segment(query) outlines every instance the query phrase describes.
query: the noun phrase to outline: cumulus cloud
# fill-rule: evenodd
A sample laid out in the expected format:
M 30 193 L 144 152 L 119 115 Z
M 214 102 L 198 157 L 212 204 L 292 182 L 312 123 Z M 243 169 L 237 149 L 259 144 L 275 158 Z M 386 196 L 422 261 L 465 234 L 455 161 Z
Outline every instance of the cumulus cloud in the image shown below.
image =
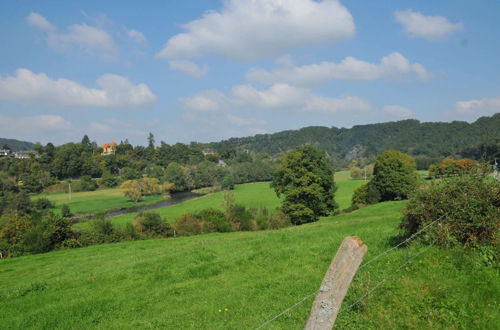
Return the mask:
M 233 87 L 230 93 L 226 95 L 217 91 L 205 91 L 180 100 L 188 110 L 216 112 L 234 108 L 249 109 L 279 110 L 304 112 L 327 113 L 331 114 L 339 112 L 360 113 L 370 110 L 371 106 L 369 102 L 363 99 L 353 96 L 346 96 L 339 98 L 330 98 L 321 96 L 314 93 L 309 89 L 297 87 L 282 83 L 275 84 L 266 89 L 260 90 L 250 85 L 240 85 Z
M 74 49 L 75 48 L 81 50 L 87 54 L 97 56 L 103 59 L 111 59 L 115 57 L 117 52 L 117 47 L 111 35 L 102 29 L 84 24 L 75 24 L 68 27 L 66 32 L 59 32 L 56 27 L 49 22 L 46 18 L 37 13 L 30 13 L 26 19 L 29 24 L 46 32 L 48 45 L 53 48 L 60 50 Z
M 426 16 L 418 12 L 408 9 L 409 10 L 395 11 L 394 14 L 396 21 L 403 25 L 405 31 L 412 37 L 418 37 L 429 40 L 438 40 L 443 38 L 456 31 L 463 29 L 463 23 L 453 23 L 444 17 L 440 16 Z
M 410 118 L 413 116 L 413 112 L 409 109 L 398 105 L 388 105 L 383 108 L 383 111 L 393 116 L 400 118 Z
M 60 116 L 56 115 L 44 115 L 20 117 L 13 117 L 0 114 L 0 130 L 4 136 L 23 137 L 18 134 L 25 134 L 25 136 L 32 136 L 38 140 L 37 134 L 41 135 L 54 132 L 68 131 L 72 129 L 73 127 L 71 123 Z
M 27 23 L 35 27 L 45 31 L 52 31 L 56 30 L 56 27 L 49 22 L 46 18 L 37 13 L 31 12 L 26 18 Z
M 82 85 L 77 82 L 65 78 L 53 79 L 42 73 L 38 74 L 34 73 L 27 69 L 17 69 L 15 75 L 0 79 L 0 99 L 4 100 L 30 104 L 40 104 L 52 106 L 110 108 L 145 108 L 155 103 L 156 97 L 150 90 L 146 84 L 133 85 L 127 78 L 118 75 L 110 74 L 106 74 L 98 78 L 96 83 L 99 88 L 90 88 Z
M 131 30 L 127 30 L 127 35 L 133 40 L 138 43 L 139 43 L 143 44 L 147 42 L 147 40 L 143 33 L 140 32 L 136 30 L 130 29 Z
M 226 0 L 221 12 L 213 11 L 208 11 L 200 18 L 183 25 L 186 32 L 175 35 L 169 39 L 162 50 L 156 56 L 160 58 L 175 59 L 195 58 L 207 55 L 216 55 L 244 61 L 279 55 L 293 48 L 335 42 L 354 36 L 355 28 L 352 16 L 348 10 L 336 0 L 315 1 L 311 0 Z
M 455 112 L 460 115 L 477 117 L 480 116 L 488 116 L 500 112 L 500 97 L 495 97 L 493 98 L 488 98 L 476 99 L 460 101 L 456 102 L 454 108 Z
M 300 66 L 286 65 L 270 71 L 260 68 L 251 69 L 247 74 L 247 79 L 267 84 L 271 84 L 281 82 L 302 86 L 314 86 L 332 80 L 366 80 L 389 79 L 395 80 L 413 76 L 419 79 L 424 80 L 431 78 L 431 74 L 427 71 L 425 67 L 418 63 L 411 63 L 408 59 L 398 52 L 395 52 L 383 57 L 379 63 L 371 63 L 359 60 L 353 57 L 347 57 L 339 63 L 327 62 L 316 64 Z
M 169 66 L 171 70 L 180 72 L 192 77 L 201 77 L 207 74 L 209 70 L 208 66 L 206 64 L 202 67 L 199 66 L 195 63 L 191 61 L 183 60 L 173 60 L 169 61 Z

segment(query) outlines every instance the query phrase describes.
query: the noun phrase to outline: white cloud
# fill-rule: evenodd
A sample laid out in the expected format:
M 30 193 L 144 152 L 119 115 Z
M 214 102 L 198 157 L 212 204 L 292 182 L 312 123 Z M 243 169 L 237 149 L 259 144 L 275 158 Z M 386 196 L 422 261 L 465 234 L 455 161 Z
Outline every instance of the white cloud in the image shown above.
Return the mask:
M 43 30 L 47 33 L 47 42 L 50 47 L 60 50 L 64 50 L 76 48 L 83 51 L 87 54 L 97 56 L 103 59 L 113 59 L 117 53 L 117 47 L 111 35 L 102 29 L 84 24 L 75 24 L 68 27 L 67 32 L 57 32 L 55 27 L 44 17 L 35 13 L 30 13 L 27 18 L 27 22 L 31 25 Z
M 225 95 L 215 90 L 209 90 L 198 93 L 193 96 L 179 99 L 180 102 L 184 104 L 186 108 L 197 111 L 202 112 L 217 112 L 223 109 L 224 106 L 229 102 Z
M 135 138 L 139 137 L 142 138 L 148 135 L 144 130 L 137 129 L 137 123 L 133 123 L 128 121 L 119 120 L 112 118 L 107 118 L 100 122 L 91 122 L 88 126 L 86 130 L 87 133 L 93 136 L 95 136 L 99 139 L 104 140 L 123 139 L 132 137 Z
M 500 112 L 500 97 L 495 97 L 493 98 L 487 98 L 467 100 L 456 102 L 454 108 L 455 112 L 461 115 L 468 116 L 488 116 Z
M 138 43 L 140 43 L 142 44 L 147 42 L 147 40 L 143 33 L 140 32 L 136 30 L 130 29 L 131 30 L 127 30 L 127 35 L 133 40 Z
M 195 63 L 191 61 L 183 60 L 170 60 L 169 62 L 169 66 L 171 70 L 176 71 L 183 73 L 192 77 L 201 77 L 207 74 L 209 70 L 208 66 L 206 64 L 202 67 L 199 66 Z
M 118 108 L 144 108 L 152 105 L 155 101 L 156 97 L 150 90 L 146 84 L 133 85 L 127 78 L 118 75 L 110 74 L 106 74 L 98 78 L 96 83 L 99 88 L 92 88 L 86 87 L 74 81 L 62 78 L 57 79 L 53 79 L 42 73 L 36 74 L 27 69 L 18 69 L 15 76 L 10 76 L 0 80 L 0 99 L 5 100 L 29 104 L 40 104 L 52 106 L 75 107 Z
M 16 136 L 21 132 L 34 134 L 35 133 L 43 133 L 57 131 L 66 131 L 73 128 L 72 124 L 68 121 L 61 117 L 56 115 L 42 115 L 36 116 L 16 117 L 6 116 L 0 114 L 0 130 L 3 134 L 11 136 Z
M 178 34 L 170 38 L 157 56 L 161 58 L 176 59 L 194 58 L 206 55 L 217 55 L 238 60 L 253 60 L 265 57 L 279 55 L 293 48 L 335 42 L 354 36 L 355 28 L 353 19 L 349 11 L 336 0 L 315 1 L 311 0 L 226 0 L 221 12 L 213 11 L 208 11 L 199 19 L 189 22 L 183 26 L 186 32 Z
M 308 112 L 333 114 L 339 112 L 358 113 L 362 113 L 371 109 L 370 103 L 363 99 L 352 96 L 346 96 L 339 98 L 334 98 L 324 97 L 313 93 L 310 89 L 297 87 L 286 84 L 275 84 L 267 89 L 259 90 L 250 85 L 240 85 L 233 87 L 229 94 L 225 95 L 217 91 L 205 91 L 180 100 L 188 110 L 216 112 L 236 108 L 253 110 L 257 109 Z
M 422 80 L 428 79 L 432 76 L 420 63 L 412 63 L 400 53 L 395 52 L 383 57 L 379 63 L 371 63 L 359 60 L 353 57 L 347 57 L 339 63 L 325 62 L 318 64 L 299 66 L 288 65 L 269 71 L 259 68 L 252 69 L 247 74 L 247 79 L 267 84 L 282 82 L 302 86 L 314 86 L 332 80 L 366 80 L 389 79 L 395 80 L 410 76 L 414 76 Z
M 391 115 L 395 116 L 399 118 L 409 118 L 413 116 L 413 112 L 409 109 L 398 105 L 388 105 L 383 108 L 383 111 Z
M 245 118 L 233 115 L 234 114 L 227 114 L 226 118 L 232 125 L 241 126 L 258 125 L 256 126 L 265 125 L 268 123 L 266 121 L 252 118 Z
M 26 21 L 31 25 L 42 30 L 47 31 L 52 31 L 56 30 L 56 27 L 49 22 L 46 18 L 37 13 L 32 12 L 26 17 Z
M 453 23 L 444 17 L 440 16 L 426 16 L 418 12 L 409 9 L 402 11 L 394 11 L 395 20 L 402 24 L 405 30 L 410 36 L 423 38 L 429 40 L 439 40 L 456 31 L 463 29 L 463 23 Z

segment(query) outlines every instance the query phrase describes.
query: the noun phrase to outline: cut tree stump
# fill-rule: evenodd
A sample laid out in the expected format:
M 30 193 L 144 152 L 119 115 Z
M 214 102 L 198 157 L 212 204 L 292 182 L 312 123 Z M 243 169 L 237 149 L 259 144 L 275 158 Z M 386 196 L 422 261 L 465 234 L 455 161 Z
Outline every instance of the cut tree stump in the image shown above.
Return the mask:
M 354 277 L 368 248 L 363 243 L 359 237 L 346 237 L 342 243 L 326 273 L 318 293 L 313 304 L 309 319 L 305 327 L 306 330 L 328 330 L 332 329 L 343 300 Z

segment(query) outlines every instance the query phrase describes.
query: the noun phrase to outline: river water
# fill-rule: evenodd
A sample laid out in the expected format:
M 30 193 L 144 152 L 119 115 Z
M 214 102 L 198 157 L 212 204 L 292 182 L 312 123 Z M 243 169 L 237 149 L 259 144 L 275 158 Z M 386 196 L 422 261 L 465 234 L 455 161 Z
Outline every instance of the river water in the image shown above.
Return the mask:
M 171 199 L 154 204 L 150 205 L 145 205 L 127 209 L 114 211 L 106 213 L 106 217 L 112 217 L 130 213 L 151 210 L 169 206 L 182 203 L 196 198 L 202 196 L 202 195 L 191 192 L 178 192 L 180 193 L 175 193 L 171 195 Z

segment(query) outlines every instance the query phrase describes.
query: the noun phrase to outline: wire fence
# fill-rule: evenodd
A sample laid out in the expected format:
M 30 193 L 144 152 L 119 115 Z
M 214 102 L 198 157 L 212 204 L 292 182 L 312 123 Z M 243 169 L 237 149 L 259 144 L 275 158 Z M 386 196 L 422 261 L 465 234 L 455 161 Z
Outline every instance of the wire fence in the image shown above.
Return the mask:
M 437 239 L 431 243 L 429 247 L 407 259 L 404 263 L 399 266 L 396 270 L 380 281 L 371 289 L 347 307 L 340 310 L 338 314 L 340 314 L 350 309 L 361 302 L 369 296 L 400 270 L 408 265 L 419 256 L 429 250 L 437 241 Z M 439 222 L 445 215 L 441 215 L 440 217 L 425 226 L 398 244 L 388 249 L 377 255 L 359 267 L 358 270 L 362 269 L 375 261 L 414 239 L 423 233 L 428 228 Z M 281 312 L 275 315 L 254 329 L 256 330 L 263 329 L 278 318 L 299 306 L 308 299 L 316 295 L 319 291 L 318 289 L 302 298 Z

